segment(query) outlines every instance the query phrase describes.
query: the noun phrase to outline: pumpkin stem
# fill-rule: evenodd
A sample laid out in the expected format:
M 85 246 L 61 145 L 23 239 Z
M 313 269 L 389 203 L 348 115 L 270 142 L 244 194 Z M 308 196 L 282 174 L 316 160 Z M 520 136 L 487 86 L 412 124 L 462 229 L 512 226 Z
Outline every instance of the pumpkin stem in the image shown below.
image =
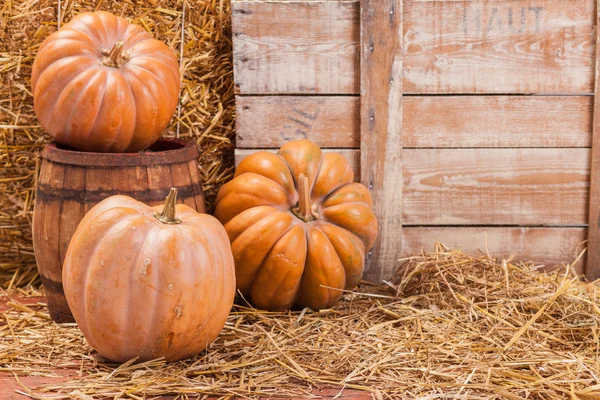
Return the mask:
M 166 199 L 162 212 L 157 212 L 153 213 L 154 217 L 161 222 L 167 224 L 178 224 L 182 222 L 180 219 L 176 218 L 176 208 L 177 188 L 171 188 L 169 193 Z
M 294 214 L 305 222 L 311 221 L 316 219 L 315 211 L 311 203 L 310 192 L 310 188 L 308 178 L 304 174 L 300 174 L 298 178 L 298 182 L 299 202 L 298 206 L 292 210 Z
M 110 51 L 104 49 L 103 53 L 105 56 L 102 60 L 103 65 L 116 68 L 120 68 L 123 62 L 127 60 L 129 57 L 127 53 L 123 53 L 123 48 L 124 44 L 123 40 L 116 42 Z

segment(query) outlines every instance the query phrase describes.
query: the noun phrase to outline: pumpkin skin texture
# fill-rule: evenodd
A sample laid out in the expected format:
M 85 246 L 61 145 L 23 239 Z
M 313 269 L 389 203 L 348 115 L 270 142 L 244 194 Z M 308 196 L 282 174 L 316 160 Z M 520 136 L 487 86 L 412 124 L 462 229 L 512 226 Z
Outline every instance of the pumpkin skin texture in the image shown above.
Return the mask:
M 332 307 L 342 295 L 341 289 L 353 289 L 362 277 L 366 254 L 374 244 L 378 229 L 377 220 L 372 211 L 372 199 L 366 187 L 354 181 L 353 172 L 347 160 L 338 153 L 323 153 L 316 144 L 308 140 L 287 142 L 276 154 L 263 151 L 252 154 L 241 161 L 232 180 L 222 187 L 217 195 L 215 215 L 225 226 L 231 242 L 236 268 L 237 289 L 257 307 L 273 311 L 307 307 L 317 310 Z
M 69 245 L 63 267 L 63 283 L 67 301 L 76 321 L 90 345 L 106 358 L 123 363 L 137 356 L 140 362 L 164 356 L 169 361 L 191 357 L 201 352 L 216 338 L 223 327 L 233 303 L 235 294 L 235 280 L 234 263 L 227 235 L 222 225 L 212 216 L 198 213 L 186 205 L 175 205 L 174 197 L 171 193 L 167 200 L 181 222 L 177 224 L 165 223 L 158 220 L 161 207 L 150 207 L 127 196 L 112 196 L 99 203 L 88 212 L 78 227 Z
M 58 143 L 80 151 L 101 152 L 134 152 L 146 149 L 156 141 L 167 127 L 177 106 L 180 87 L 179 65 L 173 51 L 165 44 L 155 39 L 142 28 L 108 12 L 81 13 L 57 31 L 52 34 L 41 44 L 32 68 L 32 86 L 35 113 L 42 126 Z

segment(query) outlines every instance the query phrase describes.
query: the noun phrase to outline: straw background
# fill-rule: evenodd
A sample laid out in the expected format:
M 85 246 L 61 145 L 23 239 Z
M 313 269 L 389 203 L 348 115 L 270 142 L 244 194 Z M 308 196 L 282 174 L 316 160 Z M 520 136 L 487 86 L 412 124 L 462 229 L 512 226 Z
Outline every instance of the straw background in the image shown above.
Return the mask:
M 158 39 L 168 44 L 182 61 L 180 67 L 183 77 L 180 106 L 164 136 L 185 138 L 196 142 L 201 148 L 199 163 L 207 204 L 211 210 L 217 190 L 233 173 L 233 146 L 234 102 L 230 32 L 230 0 L 60 0 L 3 0 L 0 4 L 0 287 L 21 286 L 38 282 L 33 251 L 31 226 L 36 179 L 40 164 L 39 153 L 49 138 L 42 130 L 34 114 L 30 82 L 31 69 L 38 47 L 45 38 L 57 29 L 59 17 L 63 24 L 79 13 L 97 10 L 109 11 L 142 25 Z

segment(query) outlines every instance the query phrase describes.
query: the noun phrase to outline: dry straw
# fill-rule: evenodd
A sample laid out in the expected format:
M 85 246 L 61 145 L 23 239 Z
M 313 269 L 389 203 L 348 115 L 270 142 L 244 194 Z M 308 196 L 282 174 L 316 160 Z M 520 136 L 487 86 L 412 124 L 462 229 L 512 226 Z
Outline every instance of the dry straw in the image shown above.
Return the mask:
M 182 60 L 181 67 L 183 79 L 180 106 L 166 134 L 195 141 L 201 148 L 199 164 L 209 207 L 213 202 L 218 188 L 233 172 L 233 142 L 234 100 L 230 32 L 230 0 L 152 0 L 138 1 L 128 0 L 62 1 L 53 0 L 2 0 L 0 4 L 0 287 L 21 286 L 38 281 L 33 253 L 31 229 L 35 181 L 40 165 L 39 154 L 47 138 L 34 115 L 30 83 L 31 67 L 40 43 L 57 28 L 59 17 L 63 24 L 82 11 L 107 10 L 140 24 L 157 38 L 167 43 Z
M 516 265 L 484 256 L 473 258 L 438 245 L 435 253 L 407 259 L 387 288 L 363 285 L 360 293 L 344 295 L 344 300 L 331 310 L 270 313 L 239 305 L 234 308 L 220 337 L 207 351 L 194 359 L 168 364 L 160 360 L 137 365 L 116 365 L 108 363 L 92 352 L 75 326 L 59 326 L 50 322 L 42 305 L 25 307 L 13 302 L 0 336 L 0 367 L 21 377 L 34 375 L 52 377 L 56 368 L 72 369 L 71 380 L 18 389 L 33 398 L 78 399 L 109 397 L 134 399 L 169 394 L 255 397 L 273 395 L 293 395 L 306 398 L 313 387 L 328 385 L 339 391 L 354 389 L 378 399 L 418 398 L 491 399 L 600 399 L 600 350 L 599 337 L 600 317 L 598 285 L 579 282 L 568 267 L 548 274 L 538 272 L 533 265 Z

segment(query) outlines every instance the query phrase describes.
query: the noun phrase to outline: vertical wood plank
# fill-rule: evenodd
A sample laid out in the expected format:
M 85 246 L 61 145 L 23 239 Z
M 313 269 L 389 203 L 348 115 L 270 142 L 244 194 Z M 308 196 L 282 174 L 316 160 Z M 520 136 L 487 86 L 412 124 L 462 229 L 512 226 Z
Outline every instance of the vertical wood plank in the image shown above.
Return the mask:
M 402 117 L 402 31 L 403 0 L 362 0 L 361 6 L 361 180 L 369 189 L 373 197 L 374 210 L 379 220 L 379 236 L 374 248 L 367 257 L 365 279 L 378 283 L 382 280 L 391 277 L 401 250 L 402 204 L 402 141 L 401 137 Z
M 62 208 L 62 204 L 63 185 L 65 173 L 65 165 L 44 161 L 40 174 L 39 183 L 39 198 L 43 198 L 43 201 L 38 201 L 36 206 L 40 208 L 35 216 L 33 233 L 36 234 L 36 259 L 41 268 L 41 275 L 46 278 L 55 282 L 62 282 L 62 266 L 60 262 L 60 233 L 56 226 L 60 218 Z
M 64 261 L 70 241 L 84 215 L 85 207 L 84 201 L 86 173 L 85 168 L 78 166 L 71 165 L 65 168 L 63 184 L 62 207 L 59 219 L 59 232 L 60 238 L 59 249 L 61 266 Z
M 206 213 L 206 208 L 204 196 L 203 192 L 201 178 L 198 169 L 198 162 L 195 160 L 191 160 L 188 164 L 189 173 L 191 178 L 193 191 L 196 204 L 196 208 L 199 213 Z
M 169 191 L 169 188 L 173 187 L 173 177 L 170 168 L 162 166 L 147 166 L 148 188 L 148 197 L 149 199 L 148 204 L 153 206 L 165 204 L 164 203 Z
M 170 165 L 173 187 L 178 188 L 179 192 L 177 198 L 177 203 L 186 205 L 195 210 L 197 206 L 196 207 L 195 195 L 192 186 L 192 181 L 188 165 L 187 163 L 178 163 Z
M 596 35 L 595 75 L 594 94 L 592 144 L 590 190 L 588 234 L 588 250 L 585 274 L 586 278 L 591 281 L 600 278 L 600 204 L 600 100 L 598 96 L 600 92 L 600 52 L 598 49 L 598 43 L 600 43 L 600 29 L 596 28 Z M 596 16 L 597 28 L 600 20 L 600 0 L 596 1 Z

